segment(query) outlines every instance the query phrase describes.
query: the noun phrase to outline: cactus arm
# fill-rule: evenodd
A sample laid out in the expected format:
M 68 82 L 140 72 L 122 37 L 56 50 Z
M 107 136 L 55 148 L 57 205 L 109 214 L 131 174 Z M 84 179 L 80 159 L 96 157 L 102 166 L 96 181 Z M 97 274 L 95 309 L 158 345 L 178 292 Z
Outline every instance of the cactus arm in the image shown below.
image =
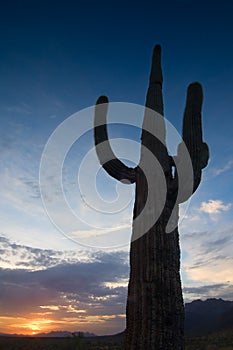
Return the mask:
M 201 85 L 196 82 L 189 85 L 187 93 L 186 105 L 184 113 L 183 124 L 183 131 L 182 135 L 183 141 L 189 153 L 191 159 L 193 170 L 193 189 L 192 193 L 194 193 L 198 187 L 200 183 L 201 179 L 202 169 L 206 167 L 208 163 L 209 156 L 209 152 L 208 145 L 203 142 L 202 129 L 201 111 L 203 99 L 203 94 Z M 177 158 L 178 162 L 182 160 L 183 154 L 182 154 L 184 145 L 181 143 L 178 147 L 178 154 Z M 189 198 L 184 198 L 179 201 L 181 202 Z
M 108 174 L 112 177 L 122 182 L 130 184 L 136 182 L 136 172 L 134 168 L 128 167 L 124 164 L 118 159 L 116 157 L 111 147 L 109 142 L 106 124 L 107 123 L 106 119 L 108 104 L 108 99 L 104 96 L 100 96 L 96 103 L 95 109 L 94 130 L 94 134 L 96 150 L 97 155 L 99 159 L 100 163 Z

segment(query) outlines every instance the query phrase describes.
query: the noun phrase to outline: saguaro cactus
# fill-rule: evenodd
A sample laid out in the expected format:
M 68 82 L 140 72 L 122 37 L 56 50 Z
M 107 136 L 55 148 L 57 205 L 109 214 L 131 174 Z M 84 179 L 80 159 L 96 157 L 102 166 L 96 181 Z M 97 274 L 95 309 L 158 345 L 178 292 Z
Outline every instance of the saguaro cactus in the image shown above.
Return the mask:
M 136 183 L 136 195 L 134 209 L 134 216 L 130 255 L 130 274 L 126 314 L 126 328 L 125 349 L 140 350 L 158 349 L 162 350 L 183 349 L 184 323 L 184 311 L 180 275 L 180 253 L 178 227 L 178 204 L 188 199 L 197 188 L 201 179 L 201 171 L 207 164 L 209 155 L 207 146 L 202 139 L 201 113 L 202 101 L 202 86 L 198 83 L 193 83 L 188 87 L 186 104 L 183 123 L 183 142 L 179 144 L 177 155 L 172 158 L 168 153 L 166 145 L 166 132 L 163 117 L 159 118 L 158 113 L 163 116 L 162 78 L 161 59 L 161 47 L 156 44 L 153 54 L 149 86 L 146 98 L 146 108 L 141 139 L 142 145 L 140 163 L 136 168 L 130 168 L 123 164 L 114 154 L 108 140 L 106 119 L 108 102 L 107 97 L 101 96 L 97 101 L 95 112 L 95 140 L 96 150 L 101 164 L 108 174 L 118 180 L 128 183 Z M 163 172 L 163 178 L 165 178 L 166 194 L 161 213 L 158 218 L 149 229 L 145 229 L 146 224 L 161 201 L 160 191 L 162 182 L 159 181 L 162 174 L 158 174 L 158 167 L 154 167 L 147 155 L 148 151 L 157 159 Z M 191 167 L 192 182 L 188 176 L 178 170 L 181 163 L 185 167 Z M 171 232 L 167 231 L 167 225 L 172 215 L 174 223 Z M 146 210 L 144 209 L 150 196 L 150 204 Z M 190 164 L 185 165 L 187 152 Z M 155 181 L 149 181 L 147 177 L 148 173 Z M 138 225 L 137 220 L 141 214 L 142 218 Z M 188 181 L 189 188 L 191 182 L 191 190 L 186 189 Z M 157 114 L 150 113 L 153 109 Z

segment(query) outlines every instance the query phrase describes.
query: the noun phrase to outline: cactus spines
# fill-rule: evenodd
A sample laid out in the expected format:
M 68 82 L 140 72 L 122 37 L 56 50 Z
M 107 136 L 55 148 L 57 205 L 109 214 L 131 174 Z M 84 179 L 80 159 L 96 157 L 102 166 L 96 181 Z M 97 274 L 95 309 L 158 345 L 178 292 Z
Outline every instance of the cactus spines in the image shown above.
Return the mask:
M 123 164 L 114 154 L 108 140 L 106 121 L 108 99 L 102 96 L 98 99 L 95 110 L 95 142 L 97 154 L 102 165 L 109 175 L 120 181 L 126 180 L 126 183 L 136 183 L 133 228 L 130 253 L 130 274 L 126 312 L 125 350 L 184 350 L 184 310 L 180 276 L 180 253 L 178 227 L 178 204 L 187 200 L 197 188 L 200 183 L 202 170 L 207 164 L 209 156 L 208 146 L 203 142 L 201 121 L 202 93 L 202 86 L 198 83 L 192 83 L 188 88 L 183 124 L 183 140 L 178 147 L 177 156 L 173 157 L 169 156 L 166 144 L 166 130 L 163 112 L 161 53 L 161 47 L 156 45 L 153 52 L 152 64 L 148 89 L 146 99 L 146 105 L 141 138 L 141 155 L 139 165 L 134 168 L 130 168 Z M 156 211 L 162 200 L 160 194 L 162 182 L 157 168 L 147 159 L 147 149 L 157 159 L 162 169 L 167 191 L 160 215 L 150 228 L 144 232 L 144 225 L 151 216 L 151 210 Z M 191 188 L 185 189 L 185 182 L 190 182 L 186 174 L 179 173 L 179 167 L 188 161 L 187 152 L 192 175 Z M 176 223 L 168 234 L 166 228 L 171 217 Z M 147 180 L 145 168 L 153 179 L 152 183 Z M 144 218 L 138 225 L 138 219 L 142 212 Z M 161 116 L 155 119 L 154 111 Z M 145 207 L 150 197 L 150 206 Z M 176 169 L 172 173 L 172 167 Z M 184 187 L 182 191 L 178 189 Z

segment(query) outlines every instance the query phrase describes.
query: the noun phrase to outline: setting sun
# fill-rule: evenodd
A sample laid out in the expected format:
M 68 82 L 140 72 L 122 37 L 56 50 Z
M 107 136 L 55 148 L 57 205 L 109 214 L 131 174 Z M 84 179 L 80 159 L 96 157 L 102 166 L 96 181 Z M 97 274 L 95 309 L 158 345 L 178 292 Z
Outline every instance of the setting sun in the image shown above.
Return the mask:
M 51 324 L 55 322 L 54 320 L 41 318 L 35 319 L 30 319 L 26 317 L 18 317 L 14 318 L 10 317 L 0 317 L 0 323 L 1 329 L 5 332 L 11 333 L 12 334 L 16 333 L 17 334 L 34 335 L 38 333 L 51 331 Z

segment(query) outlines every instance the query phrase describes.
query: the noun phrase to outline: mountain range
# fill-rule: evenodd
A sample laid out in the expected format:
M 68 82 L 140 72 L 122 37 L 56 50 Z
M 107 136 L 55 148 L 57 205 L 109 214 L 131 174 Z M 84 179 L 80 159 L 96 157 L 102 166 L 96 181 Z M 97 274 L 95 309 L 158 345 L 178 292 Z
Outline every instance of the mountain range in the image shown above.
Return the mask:
M 200 300 L 196 300 L 185 304 L 185 335 L 202 335 L 227 329 L 233 329 L 233 301 L 224 301 L 222 298 L 218 299 L 212 298 L 204 301 Z

